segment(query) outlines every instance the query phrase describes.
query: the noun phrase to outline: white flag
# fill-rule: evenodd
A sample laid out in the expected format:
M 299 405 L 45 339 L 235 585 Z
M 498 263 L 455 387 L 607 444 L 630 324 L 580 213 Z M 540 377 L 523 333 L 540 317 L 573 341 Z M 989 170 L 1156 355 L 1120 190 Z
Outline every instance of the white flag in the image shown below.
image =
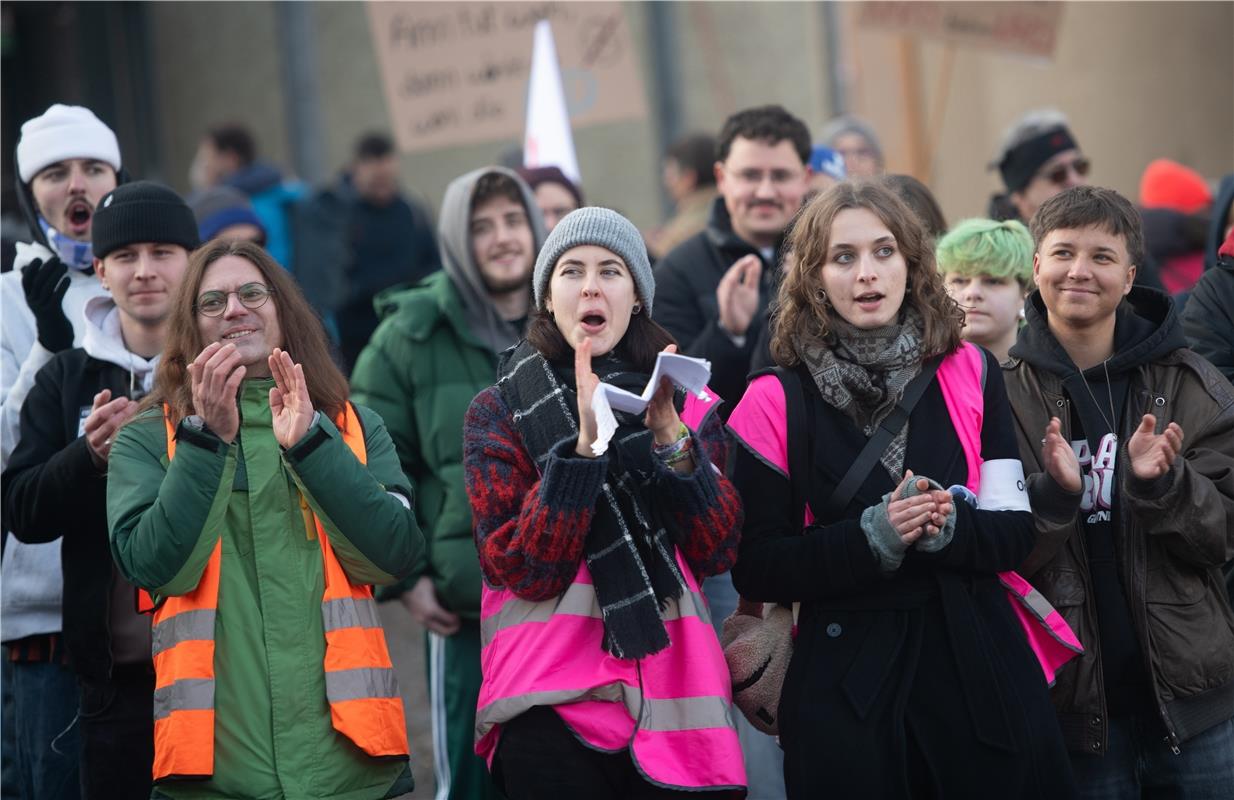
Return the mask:
M 577 185 L 582 184 L 571 131 L 560 70 L 549 20 L 541 20 L 536 24 L 531 66 L 524 143 L 524 166 L 529 167 L 556 166 Z

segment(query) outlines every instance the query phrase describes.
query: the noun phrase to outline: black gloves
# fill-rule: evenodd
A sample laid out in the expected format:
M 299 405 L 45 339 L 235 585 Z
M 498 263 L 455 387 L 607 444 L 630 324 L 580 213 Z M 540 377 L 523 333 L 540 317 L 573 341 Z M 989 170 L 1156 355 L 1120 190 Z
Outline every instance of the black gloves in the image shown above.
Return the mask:
M 70 282 L 66 267 L 57 256 L 47 260 L 35 259 L 21 269 L 23 290 L 29 307 L 36 319 L 38 342 L 52 354 L 72 348 L 74 337 L 73 327 L 63 311 L 62 304 Z

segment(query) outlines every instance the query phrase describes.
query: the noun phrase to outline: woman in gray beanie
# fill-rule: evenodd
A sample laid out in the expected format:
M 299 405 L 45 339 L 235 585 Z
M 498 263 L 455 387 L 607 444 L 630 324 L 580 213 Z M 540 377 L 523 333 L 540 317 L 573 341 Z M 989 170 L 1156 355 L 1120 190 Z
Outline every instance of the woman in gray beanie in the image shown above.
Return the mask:
M 742 514 L 734 488 L 713 465 L 725 463 L 726 439 L 712 399 L 684 398 L 664 380 L 643 415 L 616 413 L 618 426 L 605 453 L 593 452 L 598 430 L 591 400 L 601 380 L 641 394 L 660 352 L 676 350 L 671 336 L 651 320 L 655 286 L 643 239 L 630 221 L 608 209 L 589 207 L 570 212 L 551 233 L 540 252 L 534 272 L 535 309 L 527 339 L 504 355 L 497 383 L 473 400 L 464 425 L 464 463 L 484 583 L 483 678 L 477 715 L 477 753 L 486 758 L 498 783 L 512 800 L 554 795 L 605 798 L 658 798 L 705 790 L 722 797 L 742 790 L 746 778 L 732 718 L 729 673 L 699 590 L 702 579 L 732 566 Z

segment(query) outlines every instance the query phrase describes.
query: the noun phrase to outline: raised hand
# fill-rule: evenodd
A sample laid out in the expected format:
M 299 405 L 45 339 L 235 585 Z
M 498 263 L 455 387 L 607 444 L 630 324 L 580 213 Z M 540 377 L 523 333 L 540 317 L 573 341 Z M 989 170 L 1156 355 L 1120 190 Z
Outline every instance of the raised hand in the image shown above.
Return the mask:
M 720 317 L 720 325 L 730 334 L 740 336 L 746 333 L 759 307 L 759 297 L 762 262 L 758 256 L 751 254 L 743 257 L 730 266 L 719 282 L 716 293 Z
M 35 318 L 38 342 L 50 352 L 55 353 L 71 348 L 74 340 L 73 327 L 63 310 L 63 301 L 70 284 L 67 268 L 57 256 L 45 260 L 35 258 L 21 269 L 21 282 L 27 304 Z
M 576 450 L 578 455 L 588 458 L 596 457 L 591 448 L 598 435 L 596 418 L 591 406 L 593 396 L 600 382 L 598 376 L 592 371 L 591 364 L 592 342 L 590 338 L 585 338 L 575 350 L 576 389 L 578 402 L 579 434 Z
M 681 424 L 680 417 L 674 404 L 674 386 L 668 378 L 661 378 L 661 383 L 649 402 L 645 415 L 645 426 L 652 431 L 656 445 L 668 445 L 677 440 Z M 669 344 L 663 352 L 674 353 L 678 350 L 676 344 Z
M 919 494 L 906 498 L 903 494 L 915 476 L 909 469 L 904 478 L 893 493 L 887 507 L 888 520 L 906 546 L 915 542 L 924 534 L 933 536 L 938 534 L 952 510 L 952 497 L 944 490 L 929 490 L 929 482 L 924 478 L 915 478 Z
M 1156 418 L 1151 414 L 1145 414 L 1142 418 L 1140 424 L 1127 444 L 1127 452 L 1130 459 L 1133 473 L 1137 478 L 1147 481 L 1153 480 L 1167 473 L 1181 451 L 1184 435 L 1180 426 L 1172 421 L 1161 434 L 1155 434 Z
M 208 345 L 188 367 L 191 383 L 194 410 L 203 420 L 208 428 L 228 444 L 236 438 L 239 426 L 239 412 L 236 396 L 247 369 L 240 363 L 241 357 L 234 344 L 222 344 L 215 342 Z
M 1061 488 L 1070 493 L 1080 493 L 1083 484 L 1078 459 L 1074 450 L 1061 434 L 1061 423 L 1058 417 L 1052 417 L 1047 426 L 1042 443 L 1042 461 L 1048 473 Z
M 85 419 L 84 426 L 85 435 L 88 450 L 96 467 L 103 469 L 107 463 L 112 442 L 117 431 L 133 414 L 140 404 L 126 397 L 119 397 L 113 400 L 109 389 L 105 389 L 94 396 L 90 415 Z
M 269 392 L 269 404 L 272 412 L 274 436 L 282 448 L 290 448 L 302 439 L 312 423 L 314 412 L 303 371 L 302 365 L 293 362 L 289 354 L 276 347 L 268 358 L 269 369 L 276 385 Z

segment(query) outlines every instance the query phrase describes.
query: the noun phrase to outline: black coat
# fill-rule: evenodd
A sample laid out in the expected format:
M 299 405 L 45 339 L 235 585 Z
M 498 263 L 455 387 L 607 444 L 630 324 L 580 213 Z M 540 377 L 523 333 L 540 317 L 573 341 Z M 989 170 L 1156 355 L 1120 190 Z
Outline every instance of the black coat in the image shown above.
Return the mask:
M 1022 511 L 982 511 L 958 502 L 953 542 L 935 555 L 910 548 L 898 571 L 884 576 L 860 526 L 860 514 L 896 487 L 882 464 L 876 465 L 843 514 L 796 531 L 789 480 L 743 446 L 736 451 L 733 479 L 748 509 L 733 579 L 741 596 L 760 601 L 802 602 L 798 632 L 782 692 L 779 719 L 789 797 L 979 797 L 1058 798 L 1074 796 L 1070 767 L 1040 666 L 1031 652 L 996 573 L 1016 568 L 1034 544 L 1032 514 Z M 947 486 L 966 483 L 967 465 L 937 380 L 933 381 L 910 416 L 904 467 Z M 806 371 L 800 370 L 812 419 L 810 506 L 821 509 L 865 443 L 864 435 L 848 418 L 824 402 Z M 1019 458 L 998 364 L 987 352 L 982 459 Z
M 80 428 L 91 411 L 94 395 L 105 388 L 112 390 L 112 398 L 129 395 L 131 374 L 117 365 L 90 357 L 82 348 L 60 352 L 38 372 L 21 411 L 21 438 L 2 477 L 4 525 L 23 543 L 44 543 L 63 537 L 61 551 L 64 585 L 62 630 L 70 662 L 77 674 L 89 679 L 107 679 L 111 668 L 109 620 L 112 582 L 115 571 L 109 545 L 106 512 L 106 474 L 95 466 Z
M 774 262 L 768 262 L 756 248 L 733 232 L 723 197 L 717 197 L 707 227 L 675 248 L 656 264 L 656 291 L 653 319 L 673 335 L 684 354 L 709 359 L 712 366 L 711 388 L 726 402 L 721 411 L 725 418 L 743 394 L 762 332 L 767 320 L 767 308 L 775 291 L 780 250 L 778 246 Z M 760 307 L 745 335 L 745 344 L 739 348 L 719 325 L 719 312 L 716 291 L 722 277 L 737 260 L 749 254 L 757 255 L 763 263 L 760 284 Z
M 1212 364 L 1228 379 L 1234 382 L 1234 258 L 1222 255 L 1213 268 L 1207 270 L 1194 287 L 1182 316 L 1182 324 L 1189 346 Z

